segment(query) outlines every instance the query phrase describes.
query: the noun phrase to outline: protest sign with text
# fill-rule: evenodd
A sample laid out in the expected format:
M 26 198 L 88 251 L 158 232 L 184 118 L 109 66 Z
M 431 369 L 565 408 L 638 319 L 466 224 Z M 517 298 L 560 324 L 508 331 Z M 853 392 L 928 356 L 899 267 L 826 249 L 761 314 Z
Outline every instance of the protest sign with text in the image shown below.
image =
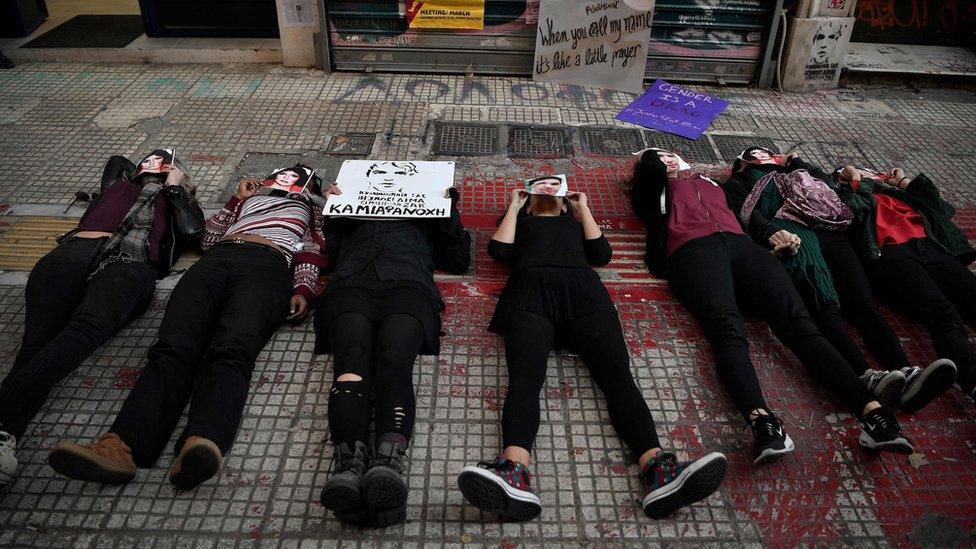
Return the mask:
M 560 82 L 640 93 L 646 66 L 647 48 L 653 16 L 654 0 L 624 0 L 569 2 L 561 0 L 541 0 L 533 72 L 533 80 Z
M 454 162 L 414 161 L 346 160 L 340 169 L 335 182 L 342 194 L 330 196 L 323 213 L 327 216 L 336 216 L 370 218 L 445 218 L 450 216 L 451 201 L 446 191 L 454 183 Z
M 657 80 L 644 94 L 622 110 L 616 117 L 620 120 L 665 132 L 676 134 L 689 139 L 698 139 L 716 117 L 720 115 L 728 106 L 727 102 L 707 94 L 686 89 L 662 80 Z

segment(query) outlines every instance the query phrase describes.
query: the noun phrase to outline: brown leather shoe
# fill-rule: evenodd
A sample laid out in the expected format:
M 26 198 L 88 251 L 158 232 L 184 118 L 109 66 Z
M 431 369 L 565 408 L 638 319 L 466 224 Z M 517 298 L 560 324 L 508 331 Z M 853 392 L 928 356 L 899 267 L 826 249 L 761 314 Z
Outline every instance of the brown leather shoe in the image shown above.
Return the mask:
M 171 483 L 181 490 L 190 490 L 216 475 L 222 464 L 222 455 L 216 443 L 203 437 L 192 436 L 187 439 L 169 472 L 168 478 Z
M 58 473 L 73 479 L 110 484 L 120 484 L 128 482 L 135 476 L 137 468 L 132 458 L 131 450 L 115 433 L 107 433 L 93 443 L 83 444 L 64 442 L 57 443 L 51 451 L 48 458 L 49 465 Z

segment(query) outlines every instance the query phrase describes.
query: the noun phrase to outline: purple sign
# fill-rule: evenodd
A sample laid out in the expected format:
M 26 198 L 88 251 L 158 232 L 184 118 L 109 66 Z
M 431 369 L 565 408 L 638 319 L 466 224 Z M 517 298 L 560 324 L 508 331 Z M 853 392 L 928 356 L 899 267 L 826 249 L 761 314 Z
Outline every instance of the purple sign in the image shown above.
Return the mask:
M 706 94 L 688 90 L 662 80 L 657 80 L 645 93 L 626 107 L 615 117 L 619 120 L 678 135 L 690 139 L 698 139 L 716 117 L 728 107 L 728 102 Z

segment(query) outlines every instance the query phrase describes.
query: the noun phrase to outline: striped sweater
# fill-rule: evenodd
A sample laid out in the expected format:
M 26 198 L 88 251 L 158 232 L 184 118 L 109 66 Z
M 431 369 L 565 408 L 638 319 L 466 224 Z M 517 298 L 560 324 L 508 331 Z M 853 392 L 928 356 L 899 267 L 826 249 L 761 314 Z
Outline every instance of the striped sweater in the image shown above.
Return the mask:
M 321 231 L 321 220 L 310 203 L 292 198 L 255 195 L 242 200 L 233 196 L 222 209 L 207 220 L 205 233 L 201 245 L 205 251 L 217 244 L 223 237 L 237 235 L 253 235 L 262 237 L 276 244 L 284 253 L 289 265 L 294 265 L 293 284 L 295 294 L 311 299 L 317 296 L 320 291 L 318 280 L 320 269 L 325 267 L 325 244 Z

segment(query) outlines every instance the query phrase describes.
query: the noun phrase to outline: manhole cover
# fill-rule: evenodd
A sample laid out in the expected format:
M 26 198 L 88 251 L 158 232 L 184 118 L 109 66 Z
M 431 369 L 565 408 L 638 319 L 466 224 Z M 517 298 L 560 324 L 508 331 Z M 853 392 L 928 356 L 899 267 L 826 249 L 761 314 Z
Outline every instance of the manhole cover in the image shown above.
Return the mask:
M 447 123 L 438 123 L 436 131 L 433 151 L 434 155 L 451 155 L 455 156 L 474 155 L 492 155 L 496 153 L 499 137 L 497 126 Z
M 688 162 L 695 163 L 715 164 L 719 162 L 709 141 L 707 136 L 703 134 L 699 139 L 693 141 L 679 136 L 655 131 L 646 132 L 648 146 L 669 150 L 676 153 Z
M 520 126 L 509 127 L 508 152 L 509 157 L 562 157 L 569 156 L 572 151 L 568 134 L 564 128 L 555 128 Z
M 644 148 L 638 130 L 607 128 L 582 128 L 581 138 L 584 154 L 599 156 L 628 156 Z
M 752 146 L 764 147 L 777 152 L 778 148 L 775 144 L 772 139 L 764 137 L 729 135 L 712 135 L 712 138 L 724 159 L 729 162 L 733 162 L 740 153 L 745 149 Z
M 332 138 L 326 151 L 327 154 L 340 155 L 370 155 L 375 138 L 375 134 L 358 134 L 352 133 L 336 135 Z

